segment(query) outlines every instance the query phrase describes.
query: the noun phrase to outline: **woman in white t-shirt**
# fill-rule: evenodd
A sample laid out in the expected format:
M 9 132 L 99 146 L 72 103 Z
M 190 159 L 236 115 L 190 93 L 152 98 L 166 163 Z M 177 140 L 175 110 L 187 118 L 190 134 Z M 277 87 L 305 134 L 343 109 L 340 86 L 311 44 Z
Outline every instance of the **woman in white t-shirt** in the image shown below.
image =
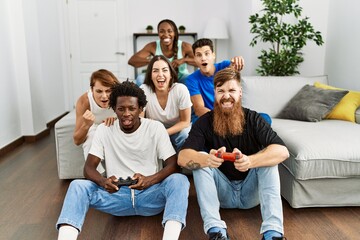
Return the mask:
M 157 120 L 164 124 L 170 137 L 172 143 L 177 152 L 179 151 L 184 142 L 187 137 L 191 127 L 191 107 L 192 105 L 189 92 L 186 86 L 181 83 L 177 83 L 177 76 L 176 72 L 169 61 L 163 55 L 158 55 L 153 57 L 149 64 L 146 72 L 145 81 L 140 87 L 144 90 L 148 101 L 144 113 L 146 118 Z

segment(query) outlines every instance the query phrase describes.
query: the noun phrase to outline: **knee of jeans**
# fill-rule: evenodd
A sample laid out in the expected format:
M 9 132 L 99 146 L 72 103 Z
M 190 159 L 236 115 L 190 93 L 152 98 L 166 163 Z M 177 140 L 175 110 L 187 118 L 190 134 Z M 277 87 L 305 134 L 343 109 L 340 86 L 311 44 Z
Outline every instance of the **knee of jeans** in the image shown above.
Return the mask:
M 180 131 L 180 135 L 184 138 L 186 139 L 188 136 L 192 126 L 190 122 L 190 125 L 182 130 Z
M 204 167 L 206 168 L 200 168 L 192 171 L 194 177 L 197 176 L 195 177 L 200 177 L 206 175 L 212 175 L 212 169 L 208 167 Z
M 94 183 L 88 180 L 80 179 L 76 179 L 72 181 L 69 186 L 69 190 L 68 191 L 74 190 L 77 191 L 82 191 L 82 190 L 90 188 L 93 184 Z
M 166 180 L 168 181 L 168 183 L 175 187 L 179 187 L 187 189 L 190 187 L 190 184 L 187 177 L 185 175 L 178 173 L 173 173 L 175 174 L 171 174 Z
M 278 174 L 278 167 L 276 164 L 275 166 L 271 166 L 258 168 L 253 169 L 255 170 L 257 174 L 267 174 L 271 173 Z
M 188 136 L 190 129 L 188 128 L 186 128 L 184 129 L 179 132 L 177 137 L 176 138 L 176 142 L 178 142 L 181 146 L 184 143 Z

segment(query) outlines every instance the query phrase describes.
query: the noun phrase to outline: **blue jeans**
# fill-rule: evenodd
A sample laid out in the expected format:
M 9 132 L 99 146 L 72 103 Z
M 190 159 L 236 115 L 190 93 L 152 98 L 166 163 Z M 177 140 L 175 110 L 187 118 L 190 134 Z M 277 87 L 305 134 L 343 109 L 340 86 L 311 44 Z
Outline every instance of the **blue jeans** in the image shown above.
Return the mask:
M 142 73 L 140 74 L 139 74 L 135 80 L 135 83 L 139 86 L 144 83 L 145 79 L 145 75 L 146 74 Z M 184 85 L 186 83 L 186 79 L 189 74 L 182 74 L 182 75 L 178 80 L 179 83 L 183 83 Z
M 193 176 L 196 189 L 197 197 L 199 203 L 201 215 L 204 222 L 204 231 L 206 234 L 208 230 L 213 227 L 227 228 L 226 223 L 220 218 L 219 208 L 229 208 L 248 209 L 256 206 L 260 204 L 262 217 L 262 223 L 260 231 L 261 234 L 268 230 L 274 230 L 283 233 L 283 219 L 282 204 L 280 192 L 280 180 L 277 166 L 272 167 L 266 167 L 251 169 L 245 180 L 229 181 L 227 177 L 217 168 L 204 168 L 193 171 Z
M 130 216 L 134 215 L 149 216 L 156 215 L 164 211 L 162 223 L 164 225 L 169 220 L 174 220 L 182 223 L 184 229 L 186 222 L 186 216 L 188 204 L 189 182 L 186 176 L 178 173 L 169 176 L 161 182 L 150 187 L 144 190 L 135 190 L 135 196 L 134 207 L 132 203 L 131 189 L 127 187 L 122 187 L 116 192 L 111 194 L 106 191 L 95 183 L 89 180 L 76 180 L 72 181 L 67 192 L 59 219 L 56 224 L 58 230 L 60 224 L 68 224 L 73 226 L 81 231 L 85 218 L 87 212 L 89 207 L 117 216 Z
M 191 129 L 191 124 L 189 127 L 185 128 L 179 132 L 172 135 L 170 135 L 170 139 L 173 146 L 177 153 L 179 152 L 181 148 L 188 136 L 189 132 Z

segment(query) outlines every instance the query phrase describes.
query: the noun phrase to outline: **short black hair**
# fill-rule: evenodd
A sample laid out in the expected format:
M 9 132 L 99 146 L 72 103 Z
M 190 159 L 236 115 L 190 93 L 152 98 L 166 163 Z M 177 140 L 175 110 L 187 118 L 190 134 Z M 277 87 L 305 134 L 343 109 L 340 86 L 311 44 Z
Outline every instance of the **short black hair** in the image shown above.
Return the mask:
M 192 48 L 194 54 L 195 54 L 195 50 L 198 48 L 204 47 L 205 46 L 209 46 L 212 52 L 214 51 L 213 49 L 213 47 L 214 49 L 213 44 L 212 40 L 211 40 L 207 38 L 203 38 L 199 39 L 193 43 Z
M 114 110 L 115 110 L 117 102 L 117 98 L 122 96 L 126 96 L 135 97 L 138 99 L 138 104 L 140 108 L 144 108 L 145 107 L 147 103 L 146 96 L 143 90 L 136 85 L 135 83 L 128 81 L 124 81 L 124 82 L 117 84 L 116 85 L 112 87 L 112 91 L 110 95 L 110 99 L 109 106 Z

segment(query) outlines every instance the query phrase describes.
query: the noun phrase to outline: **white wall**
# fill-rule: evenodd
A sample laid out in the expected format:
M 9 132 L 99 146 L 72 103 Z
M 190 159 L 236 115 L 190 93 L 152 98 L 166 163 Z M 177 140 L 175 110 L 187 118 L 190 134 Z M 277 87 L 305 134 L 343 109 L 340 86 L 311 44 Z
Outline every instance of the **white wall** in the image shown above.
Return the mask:
M 360 7 L 360 2 L 356 0 L 344 0 L 342 1 L 330 1 L 328 29 L 328 42 L 326 50 L 325 69 L 325 73 L 328 74 L 330 83 L 335 86 L 348 89 L 360 91 L 360 67 L 358 66 L 360 63 L 359 59 L 360 55 L 360 27 L 359 29 L 360 16 L 357 11 Z
M 253 37 L 253 36 L 250 32 L 249 16 L 259 12 L 263 7 L 260 0 L 254 0 L 250 1 L 246 0 L 240 0 L 236 1 L 232 1 L 228 6 L 229 12 L 233 13 L 228 15 L 231 38 L 228 45 L 229 49 L 227 58 L 239 55 L 243 56 L 245 60 L 245 69 L 242 71 L 242 75 L 257 75 L 256 68 L 258 68 L 259 62 L 257 58 L 260 54 L 261 49 L 267 49 L 269 46 L 264 43 L 260 43 L 254 47 L 250 47 L 250 43 Z M 301 0 L 300 4 L 303 9 L 302 17 L 308 16 L 312 24 L 316 30 L 321 32 L 325 42 L 321 47 L 317 46 L 314 42 L 310 42 L 303 48 L 304 56 L 304 62 L 299 67 L 300 75 L 309 76 L 321 75 L 324 74 L 324 62 L 326 47 L 328 11 L 329 0 L 320 0 L 316 1 L 308 0 Z
M 63 113 L 67 102 L 67 91 L 64 79 L 66 78 L 66 72 L 64 72 L 64 45 L 63 47 L 64 41 L 63 31 L 60 27 L 59 16 L 60 11 L 57 0 L 36 0 L 37 10 L 38 24 L 40 59 L 41 65 L 39 74 L 40 76 L 38 90 L 42 91 L 42 97 L 41 101 L 42 105 L 40 111 L 45 113 L 44 115 L 44 119 L 46 123 L 54 119 Z M 25 2 L 32 2 L 28 0 L 22 0 Z M 47 101 L 47 99 L 53 99 L 53 101 Z
M 35 135 L 46 129 L 46 124 L 60 115 L 65 112 L 64 84 L 63 67 L 64 63 L 61 58 L 61 51 L 59 29 L 59 22 L 57 0 L 6 0 L 1 2 L 1 28 L 0 47 L 1 51 L 0 60 L 1 61 L 0 68 L 3 77 L 1 78 L 3 94 L 0 94 L 1 109 L 0 130 L 0 149 L 23 135 Z
M 256 68 L 258 68 L 259 62 L 257 58 L 261 53 L 261 49 L 267 49 L 271 46 L 268 44 L 259 42 L 256 46 L 252 47 L 249 46 L 253 36 L 250 32 L 249 16 L 253 14 L 258 13 L 264 8 L 260 0 L 246 1 L 248 0 L 242 0 L 238 1 L 233 1 L 229 9 L 235 13 L 233 14 L 229 14 L 230 20 L 231 35 L 230 46 L 230 56 L 241 55 L 245 58 L 245 68 L 242 72 L 243 75 L 257 75 Z M 328 4 L 329 0 L 319 0 L 315 1 L 311 0 L 301 0 L 300 5 L 303 9 L 301 18 L 308 16 L 315 30 L 320 31 L 325 41 L 325 44 L 319 47 L 314 42 L 310 42 L 303 48 L 304 58 L 304 62 L 299 67 L 300 75 L 309 76 L 322 75 L 324 72 L 324 61 L 326 45 L 327 24 L 328 14 Z
M 34 135 L 44 130 L 47 123 L 68 110 L 68 98 L 70 70 L 70 66 L 66 61 L 66 27 L 63 7 L 65 1 L 47 0 L 2 0 L 0 4 L 0 65 L 2 93 L 0 97 L 0 149 L 23 135 Z M 255 75 L 258 62 L 257 58 L 260 48 L 253 48 L 248 45 L 252 38 L 248 21 L 249 16 L 261 9 L 260 0 L 226 0 L 221 2 L 210 0 L 186 0 L 180 1 L 172 0 L 168 1 L 164 0 L 151 1 L 145 0 L 125 0 L 127 5 L 127 14 L 126 31 L 128 35 L 126 46 L 128 56 L 132 56 L 132 32 L 143 32 L 146 25 L 151 24 L 155 27 L 161 19 L 168 18 L 173 20 L 178 25 L 185 25 L 188 32 L 197 32 L 199 38 L 203 37 L 203 33 L 207 20 L 213 17 L 224 18 L 228 25 L 230 39 L 218 41 L 218 61 L 237 55 L 244 56 L 246 65 L 242 75 Z M 357 44 L 360 39 L 360 29 L 356 27 L 360 17 L 356 12 L 360 5 L 356 0 L 333 1 L 327 0 L 300 0 L 300 4 L 303 8 L 303 15 L 309 16 L 311 22 L 317 30 L 321 31 L 325 42 L 324 46 L 318 47 L 312 42 L 304 49 L 305 61 L 300 67 L 301 76 L 328 74 L 331 85 L 357 90 L 360 90 L 359 73 L 360 69 L 356 66 L 360 52 Z M 133 68 L 129 66 L 129 73 L 133 73 Z
M 14 61 L 12 51 L 12 30 L 9 22 L 10 8 L 7 1 L 0 1 L 0 35 L 1 33 L 0 42 L 0 68 L 1 76 L 0 80 L 2 92 L 0 95 L 0 147 L 1 147 L 14 140 L 22 136 L 19 110 L 18 105 L 18 97 L 17 84 L 15 80 L 15 76 Z
M 299 69 L 300 75 L 307 76 L 312 76 L 323 75 L 325 70 L 325 63 L 324 61 L 326 52 L 326 48 L 328 40 L 327 32 L 328 26 L 328 14 L 329 4 L 330 0 L 301 0 L 301 6 L 303 7 L 302 18 L 306 16 L 310 18 L 309 20 L 313 26 L 316 31 L 320 31 L 324 41 L 324 44 L 321 46 L 316 46 L 315 42 L 309 41 L 307 45 L 303 48 L 304 58 L 304 62 L 300 65 Z
M 245 66 L 242 71 L 242 75 L 255 75 L 255 69 L 258 63 L 256 52 L 248 45 L 251 41 L 252 37 L 250 34 L 250 24 L 248 24 L 250 14 L 253 14 L 253 8 L 254 1 L 242 0 L 238 1 L 233 1 L 229 7 L 229 12 L 233 12 L 235 14 L 228 14 L 229 22 L 230 35 L 229 44 L 229 49 L 228 58 L 236 56 L 243 56 L 245 62 Z
M 195 1 L 191 0 L 185 0 L 181 1 L 173 0 L 157 0 L 155 5 L 153 1 L 143 0 L 139 0 L 135 1 L 131 0 L 127 0 L 128 12 L 132 12 L 132 9 L 137 9 L 133 11 L 133 14 L 128 14 L 127 25 L 127 31 L 129 34 L 127 48 L 127 54 L 130 58 L 133 54 L 132 39 L 132 33 L 145 32 L 145 27 L 152 24 L 155 33 L 157 25 L 162 19 L 170 19 L 174 21 L 177 26 L 184 25 L 187 32 L 194 32 L 198 33 L 198 38 L 204 37 L 203 32 L 207 22 L 211 18 L 216 17 L 224 19 L 228 24 L 230 23 L 229 12 L 233 1 L 229 0 L 225 0 L 221 2 L 221 7 L 217 4 L 212 4 L 212 0 L 199 0 Z M 219 52 L 217 58 L 219 61 L 228 58 L 228 45 L 230 40 L 218 40 L 217 44 Z M 133 77 L 133 67 L 129 66 L 128 71 L 132 79 Z

